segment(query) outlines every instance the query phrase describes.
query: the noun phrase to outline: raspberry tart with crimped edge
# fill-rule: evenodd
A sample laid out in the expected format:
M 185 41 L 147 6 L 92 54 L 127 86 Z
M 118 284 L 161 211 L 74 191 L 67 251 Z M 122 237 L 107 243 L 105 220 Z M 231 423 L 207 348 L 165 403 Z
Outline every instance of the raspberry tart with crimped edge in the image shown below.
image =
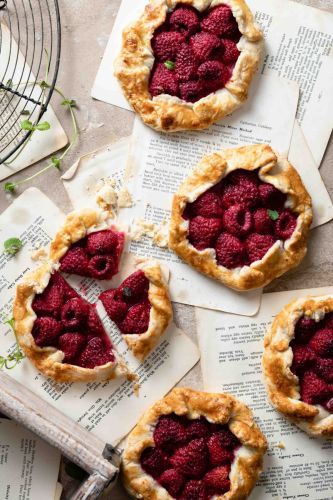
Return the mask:
M 263 456 L 267 448 L 267 441 L 254 421 L 250 410 L 231 395 L 204 393 L 185 388 L 176 388 L 146 411 L 128 437 L 122 460 L 122 480 L 131 497 L 158 500 L 175 498 L 182 500 L 197 498 L 201 500 L 246 498 L 254 486 L 262 469 Z
M 204 157 L 192 173 L 184 182 L 173 199 L 169 237 L 169 246 L 185 261 L 204 274 L 216 279 L 231 288 L 242 291 L 258 288 L 264 286 L 293 267 L 299 264 L 306 252 L 308 235 L 312 219 L 311 199 L 304 187 L 298 173 L 286 159 L 278 156 L 268 145 L 254 145 L 228 149 Z
M 252 14 L 243 0 L 162 0 L 151 0 L 141 17 L 123 31 L 122 49 L 115 63 L 115 73 L 129 102 L 146 124 L 158 130 L 171 131 L 206 128 L 215 122 L 230 114 L 246 100 L 250 83 L 259 61 L 263 35 L 254 23 Z
M 333 296 L 326 295 L 301 298 L 290 303 L 277 315 L 265 337 L 264 343 L 263 370 L 266 387 L 270 401 L 281 413 L 312 436 L 333 439 Z

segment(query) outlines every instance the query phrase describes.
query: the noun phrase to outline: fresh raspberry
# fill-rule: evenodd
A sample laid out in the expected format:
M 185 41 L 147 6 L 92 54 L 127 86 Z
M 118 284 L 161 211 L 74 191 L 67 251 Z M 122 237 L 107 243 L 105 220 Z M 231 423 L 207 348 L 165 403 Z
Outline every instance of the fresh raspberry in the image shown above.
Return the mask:
M 216 252 L 216 256 L 218 264 L 223 266 L 229 269 L 231 269 L 245 265 L 245 251 L 244 244 L 236 237 L 230 234 L 226 233 L 222 233 L 217 240 L 215 248 Z
M 308 344 L 309 348 L 313 350 L 318 356 L 325 357 L 331 357 L 333 354 L 333 330 L 325 328 L 316 331 L 310 340 Z
M 198 80 L 199 81 L 189 81 L 185 83 L 182 83 L 179 85 L 180 97 L 187 102 L 195 102 L 205 96 L 204 87 L 202 82 Z
M 164 471 L 170 468 L 168 456 L 161 450 L 157 448 L 153 448 L 149 447 L 149 448 L 144 449 L 140 458 L 140 462 L 143 469 L 144 470 L 153 477 L 156 478 L 160 476 Z
M 332 385 L 333 381 L 333 359 L 331 358 L 324 359 L 322 358 L 318 358 L 315 365 L 314 370 L 316 374 L 326 382 Z
M 307 343 L 313 334 L 317 326 L 316 320 L 302 316 L 298 321 L 295 326 L 295 338 L 297 342 L 302 343 Z
M 161 32 L 154 36 L 152 42 L 152 46 L 154 53 L 155 57 L 159 60 L 163 62 L 169 60 L 174 61 L 177 54 L 181 46 L 184 41 L 184 35 L 180 33 L 176 32 Z
M 179 498 L 181 500 L 208 500 L 208 496 L 205 485 L 202 480 L 191 480 L 186 483 L 184 490 Z
M 201 25 L 202 30 L 210 32 L 219 37 L 224 37 L 228 38 L 233 36 L 237 33 L 238 29 L 237 22 L 233 16 L 231 9 L 226 5 L 222 5 L 214 8 L 210 10 L 206 17 L 202 20 Z
M 64 299 L 62 290 L 58 287 L 54 286 L 54 285 L 51 281 L 42 293 L 35 296 L 32 304 L 32 308 L 36 314 L 41 315 L 52 316 L 56 318 L 60 317 L 60 310 Z
M 233 205 L 237 205 L 241 204 L 246 208 L 253 208 L 257 205 L 258 201 L 258 189 L 255 185 L 250 182 L 239 184 L 235 184 L 227 182 L 222 189 L 222 203 L 224 207 L 228 208 Z
M 220 59 L 223 57 L 224 49 L 220 39 L 215 35 L 210 33 L 200 32 L 191 37 L 190 41 L 191 47 L 193 51 L 195 57 L 198 62 L 204 62 L 210 59 Z
M 324 319 L 325 323 L 325 327 L 333 329 L 333 313 L 329 313 L 327 314 L 326 314 Z
M 201 438 L 205 438 L 209 436 L 210 432 L 210 428 L 209 423 L 205 420 L 201 419 L 203 420 L 194 420 L 189 423 L 186 429 L 187 438 L 190 440 Z
M 74 361 L 85 347 L 87 341 L 86 336 L 80 333 L 65 333 L 59 337 L 58 344 L 59 349 L 64 352 L 65 355 L 63 361 L 65 363 L 70 363 Z
M 228 465 L 224 465 L 215 468 L 206 473 L 203 480 L 210 495 L 215 495 L 224 493 L 230 489 L 230 482 L 229 478 L 230 468 Z
M 33 325 L 32 332 L 35 342 L 39 347 L 50 346 L 54 345 L 56 340 L 62 332 L 62 325 L 58 321 L 51 317 L 44 316 L 36 319 Z
M 171 30 L 179 32 L 186 36 L 191 36 L 200 29 L 200 23 L 199 18 L 196 11 L 189 7 L 183 6 L 174 10 L 171 15 L 169 22 Z
M 75 331 L 84 327 L 86 321 L 89 313 L 89 304 L 80 298 L 73 298 L 64 304 L 61 311 L 61 317 L 62 323 L 65 329 L 71 330 Z
M 96 366 L 100 366 L 110 362 L 113 362 L 115 359 L 114 355 L 111 349 L 107 349 L 101 338 L 97 337 L 93 337 L 88 343 L 86 347 L 79 357 L 79 366 L 92 369 Z
M 215 435 L 217 434 L 221 446 L 230 449 L 235 449 L 238 445 L 239 447 L 240 443 L 238 439 L 230 430 L 228 426 L 217 426 L 219 427 Z
M 200 65 L 198 69 L 198 74 L 204 83 L 205 87 L 211 91 L 209 92 L 213 92 L 225 86 L 225 84 L 229 81 L 230 77 L 230 71 L 222 62 L 218 61 L 207 61 Z
M 146 332 L 148 329 L 149 324 L 150 314 L 151 305 L 149 301 L 144 301 L 144 302 L 134 305 L 130 308 L 125 318 L 119 326 L 119 328 L 123 334 L 140 334 Z
M 195 58 L 194 54 L 190 46 L 184 43 L 178 52 L 176 58 L 174 70 L 179 82 L 187 82 L 191 80 L 196 80 L 197 77 L 198 63 Z
M 312 371 L 308 371 L 304 373 L 304 374 L 302 379 L 300 383 L 300 390 L 301 400 L 306 403 L 311 404 L 315 404 L 320 402 L 324 399 L 329 397 L 331 392 L 329 386 Z
M 259 186 L 259 192 L 262 203 L 266 208 L 273 209 L 282 209 L 286 201 L 286 195 L 280 191 L 271 184 L 267 183 L 261 183 Z
M 183 487 L 185 480 L 183 476 L 175 469 L 168 469 L 162 473 L 158 480 L 159 484 L 165 488 L 172 497 L 178 495 Z
M 119 291 L 122 297 L 125 302 L 129 302 L 140 299 L 142 296 L 147 294 L 149 287 L 149 281 L 142 270 L 138 270 L 125 279 L 119 288 Z
M 293 352 L 293 359 L 291 369 L 293 373 L 298 375 L 302 373 L 306 370 L 310 368 L 314 365 L 316 361 L 316 357 L 314 353 L 306 346 L 299 345 L 301 346 L 295 346 L 292 348 Z
M 227 184 L 242 185 L 251 185 L 257 187 L 258 185 L 258 176 L 256 172 L 257 171 L 250 171 L 242 169 L 236 169 L 229 173 L 225 179 L 224 180 Z
M 116 270 L 116 265 L 114 257 L 110 255 L 95 255 L 89 260 L 88 267 L 88 272 L 91 277 L 98 279 L 110 279 L 116 273 L 115 268 Z
M 112 254 L 115 250 L 117 246 L 118 241 L 117 234 L 111 230 L 102 230 L 89 234 L 87 237 L 86 249 L 88 253 L 92 255 L 101 254 Z
M 87 331 L 95 336 L 98 335 L 104 335 L 104 329 L 100 319 L 96 311 L 96 310 L 95 306 L 90 306 L 87 321 Z
M 253 213 L 254 223 L 255 232 L 261 234 L 272 234 L 274 230 L 274 225 L 273 221 L 268 214 L 267 209 L 265 208 L 259 208 Z
M 223 62 L 226 64 L 230 64 L 235 62 L 238 58 L 240 53 L 235 42 L 231 40 L 227 39 L 222 40 L 222 41 L 224 48 Z
M 50 284 L 55 287 L 59 289 L 59 290 L 63 296 L 65 302 L 71 299 L 72 298 L 80 298 L 80 296 L 67 282 L 62 276 L 59 272 L 56 271 L 51 275 Z
M 249 259 L 251 263 L 261 260 L 266 254 L 273 245 L 274 245 L 275 241 L 274 237 L 270 235 L 263 235 L 255 233 L 252 233 L 247 239 L 245 243 L 246 248 Z
M 233 235 L 240 237 L 246 236 L 250 233 L 252 229 L 253 223 L 252 213 L 248 210 L 244 208 L 240 205 L 233 205 L 224 212 L 223 217 L 223 226 L 225 230 Z
M 150 93 L 153 97 L 162 94 L 174 95 L 174 96 L 178 94 L 178 83 L 175 71 L 167 69 L 164 64 L 158 63 L 152 73 L 149 88 Z
M 201 250 L 214 247 L 215 242 L 222 229 L 222 220 L 215 218 L 209 218 L 198 216 L 190 220 L 189 227 L 189 241 L 196 249 Z
M 190 210 L 195 216 L 200 216 L 209 218 L 211 217 L 218 218 L 222 217 L 223 212 L 220 197 L 215 193 L 211 191 L 206 191 L 196 199 L 193 203 L 189 204 Z
M 127 313 L 128 309 L 128 305 L 124 302 L 122 297 L 119 293 L 117 289 L 111 289 L 105 291 L 100 294 L 99 298 L 103 304 L 104 308 L 111 319 L 116 323 L 124 319 Z
M 85 276 L 87 275 L 87 271 L 89 260 L 87 255 L 85 249 L 79 246 L 71 247 L 61 259 L 60 262 L 60 271 L 71 274 L 77 274 L 75 275 Z
M 187 445 L 178 449 L 172 456 L 170 461 L 173 467 L 177 469 L 186 476 L 193 478 L 200 478 L 206 472 L 208 464 L 208 458 L 207 447 L 204 439 L 197 439 L 192 441 Z
M 207 447 L 208 447 L 210 463 L 213 467 L 221 465 L 230 464 L 234 458 L 234 454 L 232 450 L 226 448 L 223 443 L 220 433 L 215 433 L 210 436 L 207 442 Z
M 182 444 L 186 441 L 187 435 L 184 427 L 180 421 L 179 417 L 176 415 L 171 414 L 171 415 L 162 416 L 159 420 L 155 428 L 153 436 L 156 446 L 163 448 L 168 451 L 173 449 L 178 446 Z
M 295 215 L 288 209 L 286 209 L 280 213 L 275 225 L 275 233 L 278 238 L 285 240 L 291 237 L 296 227 L 297 219 Z

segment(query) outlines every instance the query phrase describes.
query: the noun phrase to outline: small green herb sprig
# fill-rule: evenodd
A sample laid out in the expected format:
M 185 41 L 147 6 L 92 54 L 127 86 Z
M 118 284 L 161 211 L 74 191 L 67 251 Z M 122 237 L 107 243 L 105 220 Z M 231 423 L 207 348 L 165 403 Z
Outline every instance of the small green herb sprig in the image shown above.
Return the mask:
M 276 221 L 279 217 L 279 213 L 275 210 L 267 209 L 267 213 L 270 218 L 274 221 Z
M 14 325 L 14 319 L 12 318 L 3 322 L 5 323 L 3 324 L 8 324 L 12 330 L 15 336 L 16 342 L 15 348 L 14 349 L 10 354 L 5 357 L 4 356 L 0 356 L 0 370 L 6 369 L 10 370 L 14 368 L 25 356 L 24 355 L 20 349 L 17 338 Z
M 19 238 L 14 237 L 7 239 L 4 243 L 4 252 L 10 255 L 14 255 L 21 249 L 23 245 L 22 241 Z

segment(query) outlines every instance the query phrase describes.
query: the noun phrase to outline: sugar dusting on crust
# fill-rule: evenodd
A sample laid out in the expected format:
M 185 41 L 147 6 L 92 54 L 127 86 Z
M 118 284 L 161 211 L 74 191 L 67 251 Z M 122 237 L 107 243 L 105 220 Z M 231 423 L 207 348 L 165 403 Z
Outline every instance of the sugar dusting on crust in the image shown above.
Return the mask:
M 104 211 L 108 212 L 110 217 L 115 217 L 118 213 L 120 208 L 125 208 L 133 206 L 133 201 L 131 195 L 126 187 L 124 186 L 119 187 L 116 180 L 112 178 L 103 178 L 97 183 L 95 188 L 96 196 L 96 202 L 100 208 Z
M 168 248 L 168 226 L 166 221 L 162 221 L 160 225 L 155 224 L 144 219 L 135 219 L 131 228 L 130 236 L 133 241 L 140 241 L 143 237 L 147 237 L 152 240 L 152 244 L 161 248 Z

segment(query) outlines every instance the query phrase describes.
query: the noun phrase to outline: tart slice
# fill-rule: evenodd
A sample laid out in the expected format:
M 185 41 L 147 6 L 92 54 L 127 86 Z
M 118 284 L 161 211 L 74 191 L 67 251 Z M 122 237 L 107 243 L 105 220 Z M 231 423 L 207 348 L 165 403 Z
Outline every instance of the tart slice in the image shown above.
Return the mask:
M 333 296 L 318 296 L 298 299 L 286 306 L 276 317 L 265 338 L 263 360 L 263 370 L 269 398 L 273 405 L 287 417 L 312 436 L 333 439 Z
M 169 246 L 185 261 L 204 274 L 217 280 L 234 289 L 243 291 L 262 287 L 300 263 L 307 250 L 307 241 L 312 219 L 311 199 L 295 169 L 285 158 L 280 157 L 267 145 L 253 145 L 232 149 L 227 149 L 204 157 L 190 176 L 186 179 L 173 199 L 169 238 Z
M 140 498 L 161 500 L 174 498 L 182 500 L 195 499 L 205 500 L 225 498 L 232 499 L 246 498 L 254 487 L 262 468 L 262 459 L 267 447 L 266 440 L 254 421 L 250 410 L 232 396 L 224 394 L 212 394 L 194 391 L 186 388 L 176 388 L 167 396 L 148 409 L 128 437 L 123 457 L 122 468 L 122 478 L 127 491 L 135 498 Z
M 27 356 L 43 374 L 61 382 L 80 381 L 85 382 L 107 380 L 126 373 L 96 312 L 95 307 L 80 296 L 48 262 L 39 268 L 25 276 L 24 280 L 18 284 L 14 303 L 13 312 L 15 323 L 15 329 L 19 343 Z
M 115 73 L 129 102 L 146 124 L 158 130 L 171 131 L 190 129 L 203 129 L 233 112 L 246 100 L 250 83 L 258 65 L 261 51 L 262 34 L 254 23 L 252 14 L 243 0 L 207 0 L 203 2 L 192 0 L 150 0 L 141 17 L 123 32 L 122 49 L 115 63 Z
M 55 237 L 51 245 L 50 256 L 52 260 L 60 264 L 59 271 L 69 274 L 74 274 L 102 280 L 109 280 L 119 271 L 119 263 L 124 245 L 125 237 L 124 233 L 116 230 L 112 227 L 104 227 L 100 212 L 89 209 L 73 212 L 67 216 L 64 226 L 60 230 Z
M 105 309 L 111 320 L 116 324 L 133 354 L 141 360 L 145 358 L 157 343 L 169 324 L 172 318 L 172 308 L 168 291 L 168 287 L 163 277 L 160 266 L 156 261 L 148 261 L 138 270 L 125 279 L 118 288 L 105 291 L 99 297 L 102 302 Z

